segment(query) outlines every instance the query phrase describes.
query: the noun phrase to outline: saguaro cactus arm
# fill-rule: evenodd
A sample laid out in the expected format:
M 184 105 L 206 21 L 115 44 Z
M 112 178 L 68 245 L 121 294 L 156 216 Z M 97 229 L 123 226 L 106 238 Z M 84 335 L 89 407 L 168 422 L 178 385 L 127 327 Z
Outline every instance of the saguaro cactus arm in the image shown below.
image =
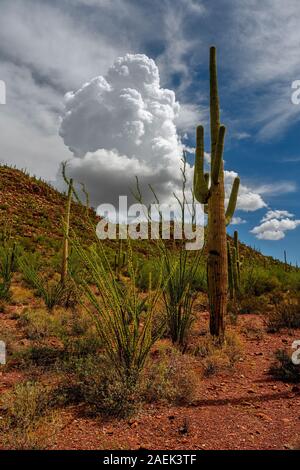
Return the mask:
M 198 126 L 196 132 L 196 153 L 195 158 L 194 181 L 194 190 L 195 198 L 201 203 L 206 204 L 209 196 L 208 181 L 206 174 L 204 174 L 204 130 L 203 126 Z
M 228 204 L 225 216 L 226 220 L 226 225 L 230 224 L 232 218 L 236 208 L 236 206 L 238 194 L 240 182 L 240 178 L 236 177 L 233 183 L 233 184 Z
M 211 136 L 211 153 L 212 165 L 214 160 L 215 150 L 218 139 L 220 124 L 219 98 L 218 93 L 217 67 L 216 51 L 216 47 L 211 47 L 210 50 L 210 114 Z
M 220 126 L 217 144 L 215 154 L 213 159 L 212 160 L 212 180 L 214 184 L 218 184 L 219 180 L 220 170 L 222 165 L 222 161 L 224 148 L 224 143 L 226 130 L 225 126 Z

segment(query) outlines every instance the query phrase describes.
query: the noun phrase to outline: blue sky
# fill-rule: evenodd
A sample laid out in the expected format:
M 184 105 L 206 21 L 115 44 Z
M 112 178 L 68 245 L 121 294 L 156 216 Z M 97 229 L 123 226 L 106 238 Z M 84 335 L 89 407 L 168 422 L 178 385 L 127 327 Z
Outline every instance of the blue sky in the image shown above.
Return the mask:
M 143 153 L 153 135 L 157 136 L 157 128 L 151 128 L 145 145 L 139 143 L 140 155 L 128 142 L 104 139 L 106 143 L 86 150 L 92 152 L 88 162 L 85 155 L 70 151 L 76 134 L 84 140 L 90 128 L 98 132 L 94 121 L 83 131 L 82 116 L 73 119 L 64 139 L 59 136 L 61 116 L 65 117 L 64 93 L 77 90 L 97 76 L 102 76 L 111 84 L 118 79 L 109 71 L 117 58 L 132 54 L 144 54 L 155 61 L 160 77 L 160 85 L 155 90 L 157 97 L 163 89 L 173 90 L 181 109 L 177 117 L 174 102 L 168 109 L 174 115 L 166 117 L 174 135 L 168 134 L 168 146 L 176 134 L 187 147 L 194 147 L 194 126 L 203 122 L 207 131 L 207 152 L 209 152 L 208 127 L 208 47 L 213 44 L 218 47 L 220 94 L 223 122 L 227 127 L 225 169 L 240 174 L 243 189 L 240 208 L 235 215 L 245 222 L 229 227 L 229 233 L 238 228 L 242 241 L 260 248 L 266 254 L 281 258 L 285 248 L 289 260 L 300 263 L 299 237 L 300 227 L 299 177 L 300 173 L 300 107 L 291 103 L 292 82 L 300 79 L 300 6 L 298 0 L 244 0 L 213 0 L 209 1 L 177 0 L 42 0 L 2 0 L 0 24 L 0 77 L 7 85 L 7 104 L 0 107 L 1 143 L 1 160 L 22 167 L 51 181 L 56 181 L 61 160 L 71 159 L 75 175 L 89 182 L 93 195 L 102 188 L 101 197 L 109 196 L 120 187 L 129 163 L 147 176 L 152 169 L 164 195 L 169 170 L 156 172 Z M 135 82 L 134 88 L 140 92 L 142 88 L 135 63 L 131 60 L 129 68 Z M 106 105 L 118 110 L 120 94 Z M 168 165 L 174 157 L 164 154 L 161 159 Z M 124 171 L 117 174 L 121 160 L 123 154 Z M 103 168 L 103 159 L 112 165 L 112 169 Z M 148 107 L 154 104 L 142 96 Z M 154 105 L 163 106 L 161 98 Z M 189 161 L 192 166 L 193 158 L 190 153 Z M 100 181 L 104 172 L 106 181 Z M 144 66 L 140 58 L 138 67 Z M 84 102 L 88 116 L 88 103 Z M 116 154 L 108 153 L 118 149 Z

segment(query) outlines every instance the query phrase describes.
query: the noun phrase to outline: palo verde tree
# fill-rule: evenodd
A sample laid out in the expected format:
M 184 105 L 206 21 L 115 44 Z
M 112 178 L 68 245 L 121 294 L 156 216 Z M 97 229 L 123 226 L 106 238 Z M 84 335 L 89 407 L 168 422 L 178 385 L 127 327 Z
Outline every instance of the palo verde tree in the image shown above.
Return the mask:
M 194 194 L 196 199 L 204 205 L 205 211 L 208 215 L 207 238 L 207 275 L 210 316 L 210 331 L 213 336 L 217 337 L 220 343 L 224 342 L 225 324 L 225 316 L 227 308 L 228 273 L 226 227 L 230 222 L 235 210 L 240 181 L 237 176 L 234 181 L 226 212 L 225 208 L 224 168 L 223 159 L 224 143 L 226 128 L 220 122 L 220 115 L 217 76 L 216 48 L 211 46 L 210 53 L 210 116 L 211 138 L 211 165 L 210 174 L 204 172 L 204 127 L 198 125 L 196 135 L 196 155 L 194 173 Z

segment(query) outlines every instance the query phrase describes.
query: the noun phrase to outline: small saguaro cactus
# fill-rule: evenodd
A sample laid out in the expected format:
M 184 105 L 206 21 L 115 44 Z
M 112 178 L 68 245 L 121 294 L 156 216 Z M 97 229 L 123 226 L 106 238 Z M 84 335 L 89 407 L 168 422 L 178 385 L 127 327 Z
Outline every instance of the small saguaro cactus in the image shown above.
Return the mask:
M 240 290 L 240 273 L 242 262 L 242 258 L 240 258 L 239 249 L 238 231 L 234 231 L 234 245 L 231 250 L 229 241 L 227 243 L 228 265 L 228 273 L 229 293 L 231 299 L 235 299 L 238 294 L 239 294 Z
M 241 268 L 243 257 L 244 256 L 240 257 L 239 247 L 239 243 L 238 232 L 236 229 L 234 232 L 234 246 L 236 254 L 236 265 L 237 271 L 238 287 L 240 286 L 241 272 Z
M 220 118 L 217 75 L 216 48 L 211 46 L 210 53 L 210 113 L 211 147 L 211 169 L 210 174 L 204 172 L 204 127 L 198 125 L 196 135 L 196 155 L 194 173 L 194 194 L 196 199 L 204 205 L 205 212 L 208 214 L 207 241 L 208 254 L 207 263 L 208 292 L 210 313 L 210 331 L 212 335 L 217 337 L 220 343 L 224 342 L 225 324 L 225 316 L 227 308 L 228 271 L 226 227 L 230 222 L 235 210 L 240 182 L 238 176 L 234 181 L 226 212 L 225 209 L 225 198 L 223 156 L 225 134 L 226 130 L 224 126 L 220 124 Z
M 228 283 L 229 293 L 230 299 L 234 299 L 235 297 L 234 279 L 233 272 L 233 265 L 232 260 L 231 249 L 229 241 L 227 241 L 227 248 L 228 268 Z

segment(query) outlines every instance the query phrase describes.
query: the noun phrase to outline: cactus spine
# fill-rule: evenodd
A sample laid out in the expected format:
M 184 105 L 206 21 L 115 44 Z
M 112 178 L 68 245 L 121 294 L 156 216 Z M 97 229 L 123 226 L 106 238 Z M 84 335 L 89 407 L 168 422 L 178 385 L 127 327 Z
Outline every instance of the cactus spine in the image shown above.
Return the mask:
M 223 156 L 225 134 L 226 130 L 224 126 L 220 124 L 220 117 L 217 76 L 216 47 L 211 47 L 210 52 L 210 116 L 211 138 L 211 168 L 210 175 L 204 172 L 204 130 L 202 126 L 197 126 L 196 141 L 196 155 L 194 173 L 194 195 L 199 202 L 205 205 L 204 210 L 208 214 L 207 243 L 208 252 L 207 265 L 208 293 L 210 312 L 210 331 L 212 335 L 218 337 L 220 343 L 224 342 L 225 324 L 225 316 L 227 308 L 228 273 L 227 247 L 226 236 L 226 227 L 230 222 L 235 210 L 239 186 L 239 178 L 235 179 L 233 185 L 226 212 L 225 211 L 225 198 Z
M 66 213 L 64 223 L 64 229 L 63 250 L 62 257 L 61 280 L 61 284 L 64 288 L 66 282 L 68 271 L 69 244 L 69 240 L 68 239 L 69 235 L 70 221 L 70 214 L 72 197 L 73 189 L 73 181 L 71 178 L 68 184 L 68 189 L 66 209 Z

